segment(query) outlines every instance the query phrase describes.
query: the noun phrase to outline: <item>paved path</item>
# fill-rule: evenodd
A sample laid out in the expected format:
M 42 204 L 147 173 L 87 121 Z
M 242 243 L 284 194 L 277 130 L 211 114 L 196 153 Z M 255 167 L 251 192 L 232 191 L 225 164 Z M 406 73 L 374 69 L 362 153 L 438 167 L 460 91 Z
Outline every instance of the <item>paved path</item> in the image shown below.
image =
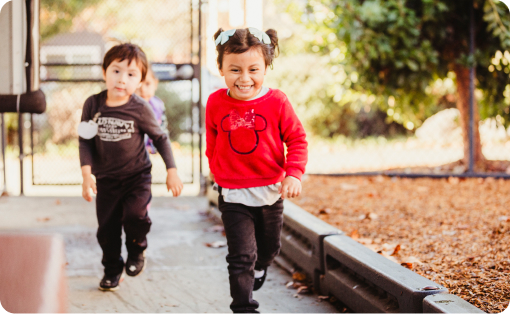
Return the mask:
M 94 205 L 76 197 L 5 197 L 0 199 L 0 232 L 39 232 L 60 233 L 65 237 L 66 249 L 70 312 L 229 312 L 230 297 L 229 292 L 227 266 L 225 259 L 227 248 L 209 248 L 204 244 L 216 241 L 226 241 L 220 233 L 207 230 L 216 224 L 199 213 L 208 210 L 208 204 L 206 198 L 194 197 L 166 198 L 154 198 L 150 214 L 153 224 L 149 237 L 148 266 L 144 273 L 137 277 L 126 277 L 118 292 L 101 292 L 96 288 L 102 275 L 101 252 L 95 237 L 97 225 Z M 335 308 L 326 302 L 317 303 L 317 296 L 309 295 L 294 297 L 295 290 L 285 289 L 285 283 L 291 280 L 288 274 L 276 265 L 270 268 L 267 282 L 260 291 L 254 292 L 254 296 L 261 304 L 260 311 L 265 312 L 336 312 Z

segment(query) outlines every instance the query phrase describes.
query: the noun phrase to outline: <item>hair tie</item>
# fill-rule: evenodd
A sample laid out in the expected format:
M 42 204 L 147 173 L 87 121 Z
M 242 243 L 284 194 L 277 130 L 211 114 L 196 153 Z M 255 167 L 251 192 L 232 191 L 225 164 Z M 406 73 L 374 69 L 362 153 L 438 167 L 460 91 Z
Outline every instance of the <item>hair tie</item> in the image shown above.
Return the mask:
M 221 32 L 220 35 L 216 38 L 215 43 L 216 47 L 219 44 L 223 45 L 225 43 L 229 40 L 229 37 L 234 35 L 236 31 L 236 29 L 232 29 L 230 30 Z
M 255 37 L 259 39 L 259 41 L 260 41 L 265 44 L 271 44 L 271 41 L 268 35 L 264 32 L 256 28 L 252 27 L 248 28 L 250 33 Z

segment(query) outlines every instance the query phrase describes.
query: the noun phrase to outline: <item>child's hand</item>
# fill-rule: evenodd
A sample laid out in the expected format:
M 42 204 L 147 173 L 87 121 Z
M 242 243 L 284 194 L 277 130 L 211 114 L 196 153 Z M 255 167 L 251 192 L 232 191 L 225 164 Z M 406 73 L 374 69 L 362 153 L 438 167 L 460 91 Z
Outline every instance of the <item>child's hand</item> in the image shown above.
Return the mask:
M 166 183 L 168 191 L 172 191 L 174 197 L 176 197 L 180 195 L 182 191 L 183 187 L 183 185 L 177 173 L 177 169 L 175 168 L 171 168 L 167 170 L 167 178 Z
M 85 200 L 89 202 L 93 200 L 91 191 L 91 189 L 94 194 L 97 194 L 97 189 L 96 184 L 92 178 L 91 175 L 85 175 L 84 177 L 83 175 L 82 191 L 82 195 Z
M 215 177 L 213 173 L 211 171 L 209 174 L 209 178 L 210 178 L 212 182 L 215 182 Z
M 297 179 L 287 176 L 282 182 L 279 191 L 280 194 L 282 199 L 296 197 L 300 195 L 302 187 L 301 186 L 301 182 Z

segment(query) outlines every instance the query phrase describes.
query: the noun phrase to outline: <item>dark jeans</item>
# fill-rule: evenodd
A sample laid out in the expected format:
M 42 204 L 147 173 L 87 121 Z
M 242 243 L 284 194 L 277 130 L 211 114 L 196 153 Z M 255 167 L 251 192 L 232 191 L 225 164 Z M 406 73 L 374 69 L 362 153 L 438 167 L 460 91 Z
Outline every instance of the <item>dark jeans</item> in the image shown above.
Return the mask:
M 254 268 L 260 269 L 268 267 L 278 254 L 281 246 L 280 238 L 283 222 L 283 200 L 279 199 L 275 204 L 258 207 L 252 207 L 241 204 L 224 202 L 220 187 L 219 208 L 224 226 L 228 245 L 228 253 L 227 257 L 231 295 L 233 299 L 230 308 L 235 313 L 254 313 L 260 304 L 251 297 L 254 283 Z
M 102 264 L 105 266 L 105 274 L 114 275 L 123 272 L 124 263 L 121 253 L 121 244 L 122 226 L 126 235 L 126 247 L 129 255 L 135 256 L 142 253 L 147 247 L 147 240 L 146 236 L 150 229 L 151 221 L 148 215 L 148 209 L 151 199 L 151 173 L 143 173 L 123 180 L 108 178 L 97 179 L 97 187 L 96 210 L 99 227 L 97 233 L 97 238 L 103 252 Z

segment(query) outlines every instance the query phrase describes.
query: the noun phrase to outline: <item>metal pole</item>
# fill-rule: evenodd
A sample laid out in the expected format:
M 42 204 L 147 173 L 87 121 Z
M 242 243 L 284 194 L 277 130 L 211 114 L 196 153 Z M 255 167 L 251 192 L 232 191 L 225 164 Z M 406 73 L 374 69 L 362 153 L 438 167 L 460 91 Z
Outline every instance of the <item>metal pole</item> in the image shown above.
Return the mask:
M 193 119 L 193 111 L 194 107 L 193 96 L 194 92 L 193 83 L 193 77 L 190 82 L 190 92 L 191 90 L 190 99 L 190 106 L 189 110 L 190 110 L 191 123 L 189 132 L 191 133 L 191 183 L 194 184 L 194 179 L 195 169 L 194 164 L 195 160 L 194 155 L 194 142 Z M 193 50 L 194 36 L 194 22 L 193 24 L 194 19 L 193 0 L 190 0 L 190 28 L 191 26 L 190 33 L 190 64 L 193 65 L 193 58 L 194 54 Z
M 474 94 L 475 64 L 474 55 L 475 51 L 474 44 L 475 37 L 474 20 L 474 4 L 475 3 L 471 2 L 470 9 L 470 55 L 473 60 L 470 69 L 470 77 L 469 86 L 470 90 L 469 95 L 469 150 L 469 164 L 468 173 L 474 173 L 474 109 Z
M 30 149 L 31 163 L 32 181 L 32 185 L 36 184 L 35 183 L 34 166 L 34 125 L 33 114 L 30 114 L 30 135 L 31 151 Z
M 20 171 L 20 196 L 24 195 L 23 185 L 23 161 L 24 157 L 23 144 L 23 114 L 19 112 L 18 117 L 18 127 L 19 147 L 19 151 Z
M 202 157 L 202 136 L 203 132 L 202 125 L 202 83 L 201 79 L 202 59 L 202 0 L 199 0 L 198 35 L 198 54 L 199 58 L 198 63 L 199 73 L 198 71 L 199 91 L 198 106 L 199 112 L 198 110 L 199 122 L 199 153 L 200 161 L 199 170 L 200 176 L 201 194 L 205 194 L 206 188 L 206 184 L 205 179 L 203 175 L 202 162 L 203 162 Z
M 6 164 L 6 158 L 5 154 L 6 154 L 5 150 L 6 144 L 6 128 L 5 124 L 4 113 L 1 113 L 0 115 L 1 129 L 2 133 L 1 140 L 2 162 L 3 162 L 3 190 L 1 194 L 0 192 L 0 195 L 4 194 L 7 190 L 7 177 L 6 173 L 7 169 Z

